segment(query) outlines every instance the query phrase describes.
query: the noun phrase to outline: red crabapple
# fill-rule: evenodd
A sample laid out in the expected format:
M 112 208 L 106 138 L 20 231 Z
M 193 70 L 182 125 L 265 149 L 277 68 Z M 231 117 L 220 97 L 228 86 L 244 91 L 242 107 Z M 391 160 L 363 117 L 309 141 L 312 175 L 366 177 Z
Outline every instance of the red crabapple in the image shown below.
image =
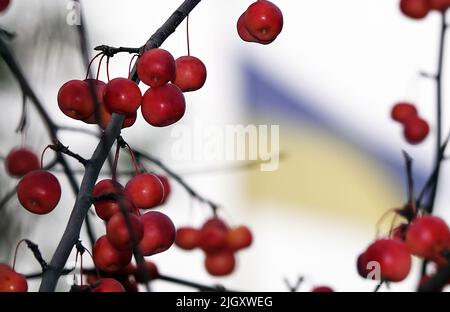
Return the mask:
M 200 241 L 199 245 L 202 250 L 207 253 L 214 253 L 222 250 L 227 247 L 227 234 L 228 230 L 225 230 L 223 227 L 211 225 L 212 223 L 204 225 L 200 231 Z
M 28 288 L 27 280 L 24 275 L 20 274 L 15 271 L 9 266 L 5 264 L 0 264 L 0 292 L 27 292 Z
M 327 292 L 333 292 L 335 291 L 331 288 L 326 286 L 318 286 L 320 287 L 316 287 L 312 289 L 312 292 L 322 293 Z
M 199 247 L 200 241 L 200 231 L 196 229 L 189 227 L 182 227 L 177 229 L 177 231 L 175 243 L 179 248 L 186 250 L 192 250 L 198 247 Z
M 176 77 L 173 83 L 180 88 L 182 92 L 188 92 L 195 91 L 201 89 L 204 85 L 206 81 L 207 75 L 207 71 L 206 67 L 202 61 L 196 57 L 190 56 L 182 56 L 176 60 Z
M 450 231 L 446 223 L 441 218 L 433 216 L 426 216 L 415 219 L 409 226 L 406 236 L 406 243 L 411 253 L 419 257 L 428 258 L 438 255 L 448 247 L 450 243 Z
M 395 104 L 391 112 L 391 116 L 393 120 L 398 121 L 396 122 L 404 123 L 411 118 L 416 117 L 418 116 L 418 112 L 416 108 L 413 104 L 403 102 Z
M 125 192 L 130 199 L 137 208 L 142 209 L 150 209 L 155 207 L 159 205 L 163 202 L 164 196 L 164 191 L 163 184 L 157 176 L 153 174 L 143 173 L 145 174 L 140 174 L 131 179 L 125 186 Z
M 138 244 L 143 236 L 143 227 L 139 217 L 133 214 L 128 214 L 127 216 L 131 224 L 132 233 L 130 233 L 125 217 L 122 212 L 118 212 L 111 217 L 108 222 L 106 226 L 106 234 L 109 242 L 116 248 L 120 250 L 127 249 L 133 247 L 132 243 L 134 238 Z
M 164 198 L 162 203 L 160 204 L 164 204 L 167 201 L 169 197 L 171 192 L 171 188 L 169 180 L 166 176 L 161 175 L 157 175 L 157 176 L 160 180 L 163 186 L 164 194 Z
M 240 17 L 238 20 L 237 25 L 237 30 L 239 35 L 241 39 L 247 42 L 259 42 L 259 40 L 252 35 L 248 30 L 245 24 L 245 11 Z
M 95 186 L 92 195 L 94 198 L 109 194 L 114 194 L 119 197 L 119 196 L 123 195 L 123 186 L 119 183 L 111 179 L 106 179 L 98 182 Z M 120 211 L 120 206 L 118 201 L 114 199 L 110 199 L 106 200 L 98 201 L 94 203 L 95 210 L 99 218 L 107 222 L 112 216 Z M 125 195 L 123 198 L 123 203 L 130 212 L 133 212 L 135 209 L 133 205 L 129 199 Z
M 0 0 L 0 12 L 1 12 L 5 11 L 8 7 L 10 3 L 10 0 Z
M 50 213 L 57 205 L 61 196 L 61 188 L 58 180 L 52 173 L 42 170 L 35 170 L 25 175 L 19 182 L 17 186 L 17 193 L 19 201 L 25 209 L 32 213 L 41 215 Z
M 414 19 L 422 19 L 426 17 L 430 10 L 430 7 L 427 0 L 401 0 L 400 3 L 400 8 L 404 15 Z
M 166 84 L 171 81 L 175 80 L 176 70 L 176 64 L 174 59 L 172 55 L 167 51 L 163 49 L 158 48 L 152 49 L 146 52 L 139 58 L 137 67 L 137 71 L 139 79 L 144 83 L 149 86 L 153 88 L 162 86 Z
M 97 240 L 94 246 L 93 251 L 93 257 L 95 266 L 102 271 L 109 273 L 113 273 L 118 271 L 127 266 L 130 262 L 132 257 L 132 253 L 130 249 L 126 250 L 117 250 L 108 240 L 106 234 Z
M 57 99 L 59 107 L 64 114 L 74 119 L 81 120 L 88 118 L 93 114 L 94 110 L 94 102 L 91 95 L 88 83 L 84 81 L 80 80 L 71 80 L 63 85 L 60 89 L 58 93 Z
M 142 114 L 145 120 L 151 125 L 157 127 L 165 127 L 173 124 L 180 120 L 184 116 L 186 108 L 185 98 L 181 90 L 175 84 L 167 84 L 157 88 L 151 88 L 147 90 L 143 97 L 142 108 Z
M 240 226 L 229 230 L 226 237 L 227 243 L 227 247 L 234 251 L 240 250 L 249 247 L 252 243 L 253 237 L 252 239 L 252 234 L 248 227 L 244 226 Z
M 150 280 L 157 279 L 159 276 L 159 274 L 157 266 L 153 262 L 149 261 L 145 261 L 145 263 L 144 265 L 146 270 L 147 276 L 148 277 L 141 276 L 136 267 L 136 270 L 134 274 L 136 282 L 141 283 L 141 284 L 149 282 L 150 281 L 146 279 L 149 278 Z
M 245 14 L 244 22 L 247 29 L 249 33 L 259 41 L 267 42 L 275 40 L 281 32 L 283 28 L 283 15 L 280 9 L 276 5 L 269 1 L 265 0 L 259 0 L 254 3 L 250 5 Z
M 140 106 L 142 101 L 142 94 L 139 88 L 136 83 L 129 79 L 123 78 L 116 78 L 107 83 L 104 98 L 105 107 L 110 111 L 116 113 L 127 115 L 134 114 Z
M 40 165 L 38 157 L 31 150 L 21 147 L 23 148 L 16 148 L 11 151 L 7 156 L 5 160 L 5 164 L 6 170 L 10 176 L 17 177 L 21 177 L 32 171 L 40 169 Z
M 145 214 L 141 217 L 141 221 L 143 225 L 144 229 L 144 235 L 140 243 L 139 247 L 141 251 L 144 256 L 150 256 L 165 251 L 171 247 L 175 240 L 176 230 L 174 225 L 170 218 L 162 213 L 154 211 L 152 211 Z
M 450 6 L 450 0 L 428 0 L 428 4 L 431 9 L 440 11 L 445 12 Z
M 224 231 L 228 231 L 229 229 L 228 225 L 221 219 L 217 217 L 215 217 L 210 219 L 205 222 L 202 228 L 210 228 L 210 227 L 214 228 L 218 228 Z
M 418 117 L 416 118 L 412 118 L 408 119 L 404 125 L 404 135 L 406 140 L 411 144 L 418 144 L 425 140 L 428 135 L 430 131 L 430 127 L 426 121 Z
M 115 293 L 120 292 L 125 292 L 125 290 L 122 284 L 118 281 L 114 279 L 110 278 L 103 278 L 98 280 L 91 285 L 91 292 L 111 292 Z
M 225 276 L 230 274 L 234 271 L 236 264 L 235 258 L 233 252 L 224 250 L 220 252 L 212 254 L 207 254 L 205 260 L 204 264 L 206 269 L 210 275 L 215 276 Z

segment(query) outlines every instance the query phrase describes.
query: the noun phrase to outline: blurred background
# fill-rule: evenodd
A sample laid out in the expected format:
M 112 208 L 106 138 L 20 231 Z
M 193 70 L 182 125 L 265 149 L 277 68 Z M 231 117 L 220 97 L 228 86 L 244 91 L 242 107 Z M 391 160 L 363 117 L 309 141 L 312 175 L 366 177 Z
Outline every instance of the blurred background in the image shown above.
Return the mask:
M 158 157 L 178 173 L 201 194 L 221 205 L 220 215 L 233 225 L 247 224 L 254 232 L 254 246 L 238 254 L 238 265 L 234 274 L 226 278 L 211 278 L 203 268 L 203 255 L 200 251 L 184 252 L 175 247 L 162 254 L 151 257 L 162 273 L 208 284 L 222 284 L 230 289 L 254 291 L 288 291 L 282 279 L 287 277 L 293 284 L 300 275 L 306 277 L 300 291 L 309 291 L 313 286 L 328 285 L 338 291 L 372 291 L 377 284 L 360 278 L 355 269 L 356 257 L 376 238 L 376 221 L 390 208 L 400 207 L 405 201 L 405 176 L 402 150 L 407 150 L 414 159 L 414 175 L 419 189 L 431 171 L 434 155 L 435 95 L 433 81 L 418 76 L 421 71 L 433 73 L 436 69 L 439 20 L 436 12 L 419 22 L 402 17 L 396 0 L 291 1 L 274 0 L 284 13 L 284 31 L 272 45 L 263 46 L 242 42 L 236 33 L 236 20 L 253 1 L 210 1 L 201 2 L 190 16 L 191 54 L 203 60 L 209 70 L 206 86 L 198 92 L 187 94 L 187 114 L 180 123 L 184 129 L 192 129 L 197 125 L 225 128 L 229 125 L 279 125 L 281 161 L 277 171 L 264 172 L 246 162 L 221 159 L 182 159 L 173 153 L 173 147 L 180 139 L 174 136 L 174 128 L 154 129 L 139 116 L 136 125 L 123 131 L 123 135 L 130 145 Z M 59 87 L 69 79 L 84 79 L 85 73 L 75 28 L 66 23 L 68 1 L 13 0 L 9 10 L 0 16 L 0 26 L 17 34 L 11 44 L 29 80 L 50 113 L 61 124 L 96 130 L 95 128 L 66 118 L 57 107 L 56 98 Z M 140 47 L 182 1 L 178 0 L 98 0 L 82 2 L 91 48 L 101 45 Z M 42 217 L 29 215 L 14 199 L 0 213 L 0 262 L 12 261 L 12 251 L 18 239 L 26 237 L 38 243 L 46 259 L 50 260 L 68 220 L 75 198 L 62 174 L 63 198 L 54 213 Z M 0 118 L 1 156 L 23 140 L 14 131 L 21 114 L 21 91 L 4 64 L 0 60 Z M 412 146 L 405 143 L 400 126 L 389 118 L 391 106 L 401 100 L 413 101 L 432 126 L 432 132 L 424 144 Z M 168 214 L 177 226 L 190 225 L 200 226 L 212 214 L 208 208 L 191 199 L 184 189 L 172 181 L 173 191 L 170 200 L 161 210 Z M 50 143 L 39 117 L 30 108 L 26 144 L 39 153 Z M 61 142 L 88 158 L 97 144 L 97 139 L 81 134 L 64 132 Z M 444 163 L 436 213 L 450 220 L 450 200 L 445 189 L 449 186 L 448 166 Z M 184 23 L 163 46 L 176 57 L 187 55 Z M 111 58 L 110 71 L 113 77 L 126 76 L 131 56 L 124 54 Z M 19 253 L 17 268 L 22 273 L 38 271 L 40 267 L 24 247 Z M 418 262 L 407 281 L 391 286 L 392 290 L 413 291 L 418 278 Z M 18 183 L 0 170 L 2 196 Z M 192 290 L 157 280 L 152 289 L 159 291 Z M 71 278 L 61 278 L 59 290 L 68 290 Z M 197 143 L 217 139 L 213 133 L 206 133 Z M 131 168 L 129 157 L 121 156 L 121 168 Z M 97 222 L 95 230 L 98 236 L 105 234 L 104 224 Z M 82 239 L 88 247 L 87 238 L 82 230 Z M 30 285 L 33 291 L 39 286 L 37 282 Z M 100 78 L 107 79 L 103 68 Z M 448 128 L 449 118 L 443 123 Z

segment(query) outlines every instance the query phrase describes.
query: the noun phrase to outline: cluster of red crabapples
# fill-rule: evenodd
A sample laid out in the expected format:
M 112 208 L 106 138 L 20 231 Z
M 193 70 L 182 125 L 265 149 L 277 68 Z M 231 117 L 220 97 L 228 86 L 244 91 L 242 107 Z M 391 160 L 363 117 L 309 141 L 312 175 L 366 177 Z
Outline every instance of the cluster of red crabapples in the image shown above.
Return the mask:
M 242 40 L 249 42 L 253 42 L 266 45 L 272 43 L 278 36 L 281 32 L 283 27 L 283 15 L 280 9 L 272 2 L 265 0 L 258 0 L 249 6 L 247 10 L 239 17 L 237 24 L 237 31 Z
M 430 132 L 430 128 L 428 124 L 424 119 L 419 116 L 417 109 L 413 104 L 404 102 L 395 104 L 392 109 L 391 114 L 392 119 L 398 122 L 403 125 L 403 131 L 405 139 L 411 144 L 418 144 L 424 141 Z
M 192 250 L 199 247 L 205 254 L 205 259 L 204 264 L 208 273 L 214 276 L 225 276 L 230 274 L 234 271 L 236 264 L 235 253 L 250 246 L 253 240 L 251 231 L 245 226 L 230 228 L 221 218 L 215 217 L 205 222 L 200 230 L 192 227 L 178 227 L 175 244 L 180 248 L 186 250 Z
M 413 19 L 422 19 L 426 17 L 430 11 L 434 10 L 436 11 L 445 12 L 450 6 L 450 0 L 400 0 L 400 8 L 403 14 Z
M 364 278 L 377 279 L 388 282 L 399 282 L 403 280 L 408 276 L 411 269 L 412 261 L 412 255 L 431 261 L 440 267 L 448 265 L 446 258 L 442 255 L 450 250 L 450 231 L 448 225 L 439 217 L 428 215 L 414 218 L 410 223 L 400 225 L 393 230 L 389 238 L 379 239 L 373 243 L 358 257 L 357 264 L 358 273 Z M 424 278 L 429 278 L 429 276 L 424 276 Z M 379 276 L 375 275 L 379 272 Z
M 195 91 L 203 87 L 206 81 L 207 75 L 206 67 L 200 59 L 189 55 L 181 57 L 176 60 L 169 52 L 159 48 L 147 51 L 140 56 L 137 65 L 137 73 L 140 81 L 150 87 L 143 95 L 139 87 L 133 80 L 126 78 L 115 78 L 106 83 L 97 79 L 72 80 L 64 84 L 60 89 L 58 95 L 58 106 L 64 114 L 74 119 L 83 121 L 89 124 L 95 124 L 99 118 L 101 128 L 106 128 L 114 112 L 126 116 L 122 128 L 130 127 L 135 123 L 139 107 L 143 117 L 150 125 L 157 127 L 166 127 L 177 122 L 184 116 L 186 108 L 185 98 L 183 92 Z M 97 95 L 98 113 L 95 109 L 95 101 L 91 98 L 90 84 L 94 85 Z

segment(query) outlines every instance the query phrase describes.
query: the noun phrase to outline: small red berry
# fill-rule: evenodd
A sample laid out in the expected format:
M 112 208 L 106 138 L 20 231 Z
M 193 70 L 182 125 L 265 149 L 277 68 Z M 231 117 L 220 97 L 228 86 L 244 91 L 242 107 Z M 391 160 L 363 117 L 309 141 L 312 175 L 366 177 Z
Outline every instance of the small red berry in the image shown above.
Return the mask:
M 24 275 L 20 274 L 15 271 L 9 266 L 5 264 L 0 264 L 0 292 L 28 292 L 28 286 L 27 281 Z
M 428 135 L 430 131 L 430 127 L 426 121 L 422 119 L 417 117 L 418 118 L 412 118 L 408 120 L 407 121 L 404 125 L 404 135 L 406 140 L 411 144 L 418 144 L 424 141 Z
M 448 247 L 450 243 L 450 231 L 446 223 L 440 218 L 433 216 L 423 216 L 425 217 L 418 218 L 411 223 L 407 231 L 406 240 L 407 245 L 411 253 L 419 257 L 428 258 L 438 255 Z
M 102 180 L 95 185 L 92 195 L 94 198 L 109 194 L 114 194 L 119 197 L 119 196 L 123 195 L 123 187 L 117 182 L 111 179 Z M 94 204 L 97 215 L 103 220 L 108 221 L 112 216 L 121 211 L 120 206 L 118 201 L 113 199 L 107 199 L 109 200 L 96 201 Z M 130 212 L 133 212 L 135 209 L 133 205 L 130 200 L 125 197 L 123 199 L 123 203 Z
M 122 284 L 118 281 L 114 279 L 110 278 L 103 278 L 98 280 L 91 285 L 91 292 L 110 292 L 114 293 L 121 292 L 125 292 L 125 289 Z
M 239 35 L 241 39 L 247 42 L 259 42 L 259 40 L 252 35 L 248 30 L 245 24 L 245 11 L 240 17 L 238 20 L 237 25 L 237 30 Z
M 429 4 L 427 0 L 401 0 L 400 3 L 400 8 L 404 15 L 414 19 L 421 19 L 425 18 L 428 14 L 430 10 L 430 8 Z
M 142 94 L 138 86 L 132 80 L 124 78 L 116 78 L 107 83 L 104 98 L 105 107 L 110 111 L 116 113 L 128 115 L 134 114 L 140 106 L 142 101 Z
M 227 239 L 227 247 L 234 251 L 240 250 L 248 247 L 252 244 L 252 240 L 253 240 L 252 234 L 248 227 L 244 226 L 240 226 L 232 229 L 228 231 L 226 239 Z
M 391 112 L 391 115 L 392 119 L 398 122 L 403 123 L 407 122 L 410 118 L 416 117 L 418 116 L 418 112 L 416 108 L 413 104 L 407 103 L 402 103 L 404 102 L 400 103 L 397 103 L 393 108 Z
M 182 227 L 177 229 L 177 231 L 175 243 L 179 248 L 186 250 L 192 250 L 198 247 L 199 247 L 200 241 L 200 231 L 196 229 L 189 227 Z
M 10 3 L 10 0 L 0 0 L 0 12 L 2 12 L 7 9 Z
M 312 292 L 324 293 L 325 292 L 333 292 L 335 291 L 331 288 L 326 286 L 318 286 L 320 287 L 316 287 L 312 289 Z
M 64 114 L 74 119 L 81 120 L 88 118 L 93 114 L 94 110 L 94 103 L 90 92 L 89 85 L 85 81 L 79 80 L 71 80 L 63 85 L 60 89 L 58 93 L 58 103 L 59 107 Z
M 56 177 L 50 172 L 42 170 L 35 170 L 25 175 L 19 182 L 17 188 L 17 193 L 19 201 L 25 209 L 32 213 L 41 215 L 49 213 L 55 209 L 61 197 L 61 187 Z
M 30 150 L 26 148 L 16 148 L 11 151 L 7 156 L 5 162 L 6 170 L 10 176 L 17 177 L 21 177 L 32 171 L 40 169 L 40 165 L 38 157 Z
M 163 186 L 164 194 L 164 198 L 162 204 L 166 203 L 169 197 L 171 192 L 171 188 L 169 180 L 166 176 L 161 175 L 157 175 L 157 176 L 160 180 Z
M 281 32 L 283 28 L 283 15 L 280 9 L 276 5 L 269 1 L 265 0 L 260 0 L 250 5 L 245 14 L 245 20 L 244 18 L 245 25 L 249 33 L 259 41 L 267 42 L 275 40 Z
M 147 85 L 151 87 L 160 87 L 175 79 L 176 71 L 176 64 L 174 59 L 172 55 L 167 51 L 163 49 L 157 48 L 158 49 L 153 49 L 146 52 L 140 57 L 138 62 L 137 69 L 138 76 L 141 81 Z
M 227 235 L 228 231 L 223 228 L 219 226 L 212 225 L 212 223 L 204 225 L 200 231 L 200 241 L 199 245 L 202 250 L 207 253 L 214 253 L 222 250 L 227 247 Z
M 150 209 L 155 207 L 161 204 L 164 198 L 164 191 L 163 184 L 157 176 L 153 174 L 144 173 L 136 176 L 127 183 L 125 187 L 125 191 L 127 195 L 136 207 L 140 209 Z
M 162 213 L 154 211 L 152 211 L 145 214 L 141 217 L 141 221 L 144 227 L 144 234 L 143 238 L 140 243 L 139 247 L 141 251 L 144 256 L 150 256 L 165 251 L 171 247 L 175 240 L 176 230 L 174 225 L 170 218 Z
M 195 91 L 201 89 L 204 85 L 206 81 L 207 75 L 207 71 L 206 67 L 202 61 L 196 57 L 190 56 L 182 56 L 176 60 L 176 78 L 173 83 L 178 86 L 183 92 L 188 92 Z
M 139 243 L 143 236 L 143 226 L 141 222 L 139 217 L 133 214 L 128 214 L 127 216 L 131 224 L 132 233 L 130 233 L 125 217 L 122 212 L 118 212 L 110 218 L 107 224 L 106 229 L 107 237 L 110 243 L 116 248 L 120 250 L 127 249 L 133 247 L 132 242 L 133 236 L 137 243 Z
M 428 0 L 428 4 L 431 9 L 440 11 L 445 12 L 450 6 L 450 0 Z
M 207 254 L 205 260 L 204 264 L 207 271 L 210 275 L 215 276 L 225 276 L 230 274 L 234 271 L 236 264 L 234 254 L 230 251 L 225 251 L 227 250 L 212 254 Z
M 142 114 L 145 120 L 151 125 L 157 127 L 163 127 L 171 125 L 177 122 L 184 116 L 186 108 L 185 98 L 181 90 L 175 84 L 168 84 L 157 88 L 150 88 L 144 95 L 142 105 Z
M 159 274 L 157 266 L 153 262 L 149 261 L 145 261 L 145 268 L 147 273 L 147 277 L 141 276 L 136 267 L 136 270 L 134 274 L 136 282 L 141 283 L 141 284 L 149 282 L 149 280 L 157 279 L 159 276 Z
M 93 251 L 93 257 L 95 265 L 98 269 L 107 273 L 113 273 L 118 271 L 127 266 L 130 262 L 132 257 L 132 253 L 130 249 L 126 250 L 117 250 L 108 240 L 106 234 L 97 240 L 94 246 Z

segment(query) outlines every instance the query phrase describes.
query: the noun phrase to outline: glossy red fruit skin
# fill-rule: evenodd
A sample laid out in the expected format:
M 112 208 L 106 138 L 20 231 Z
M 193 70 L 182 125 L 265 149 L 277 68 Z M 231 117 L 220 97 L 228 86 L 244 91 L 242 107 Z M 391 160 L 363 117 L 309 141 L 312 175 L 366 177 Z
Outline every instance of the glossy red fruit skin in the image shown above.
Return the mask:
M 1 12 L 5 11 L 8 7 L 10 3 L 10 0 L 0 0 L 0 12 Z
M 199 247 L 200 241 L 200 231 L 197 229 L 190 227 L 182 227 L 177 229 L 177 231 L 175 243 L 179 248 L 186 250 L 192 250 L 198 247 Z
M 431 9 L 440 11 L 445 12 L 450 6 L 450 0 L 428 0 L 428 4 Z
M 444 251 L 450 245 L 450 231 L 446 223 L 441 218 L 433 216 L 426 216 L 415 219 L 409 226 L 406 236 L 406 243 L 411 253 L 417 256 L 425 258 L 432 258 Z
M 17 177 L 21 177 L 32 171 L 40 169 L 40 165 L 38 157 L 30 150 L 26 148 L 14 148 L 7 156 L 5 162 L 5 166 L 6 170 L 10 176 Z
M 134 274 L 136 282 L 141 283 L 141 284 L 149 282 L 150 280 L 157 279 L 159 276 L 159 272 L 157 267 L 154 262 L 149 261 L 145 261 L 145 266 L 147 273 L 147 278 L 143 276 L 140 275 L 137 269 L 136 270 Z
M 232 250 L 235 251 L 243 249 L 248 247 L 252 245 L 253 238 L 252 234 L 249 228 L 245 226 L 239 226 L 228 231 L 227 234 L 226 241 L 227 239 L 227 247 Z
M 138 244 L 143 236 L 143 226 L 141 222 L 139 217 L 133 214 L 128 214 L 128 217 L 131 224 L 133 237 L 128 228 L 125 217 L 122 212 L 118 212 L 110 218 L 107 224 L 106 229 L 106 233 L 108 240 L 113 246 L 119 250 L 129 249 L 133 246 L 132 242 L 132 238 L 134 238 Z
M 143 97 L 142 108 L 142 114 L 145 120 L 151 125 L 155 127 L 165 127 L 173 124 L 179 121 L 184 116 L 186 108 L 185 98 L 181 90 L 175 84 L 167 84 L 158 88 L 151 88 L 147 90 Z
M 126 250 L 117 250 L 108 240 L 106 234 L 97 240 L 94 246 L 93 251 L 93 257 L 95 266 L 102 271 L 108 273 L 112 273 L 117 272 L 128 265 L 131 261 L 132 253 L 130 249 Z
M 215 253 L 224 249 L 227 247 L 227 231 L 220 228 L 211 226 L 207 227 L 204 226 L 200 231 L 200 241 L 199 245 L 202 250 L 206 253 Z
M 316 287 L 312 289 L 312 292 L 320 293 L 329 292 L 333 292 L 335 291 L 331 288 L 326 286 L 318 286 L 320 287 Z
M 123 186 L 119 183 L 110 179 L 105 179 L 98 182 L 95 186 L 92 195 L 94 197 L 98 197 L 104 195 L 113 193 L 118 195 L 123 194 Z M 104 201 L 95 202 L 94 205 L 98 217 L 107 222 L 112 216 L 120 211 L 120 207 L 119 203 L 115 200 L 106 200 Z M 131 211 L 133 211 L 132 203 L 127 205 Z M 126 199 L 123 201 L 126 202 Z
M 400 3 L 400 9 L 404 15 L 413 19 L 421 19 L 425 18 L 428 14 L 430 10 L 430 7 L 427 1 L 428 0 L 401 0 Z
M 364 253 L 360 254 L 358 258 L 357 259 L 357 270 L 359 275 L 363 278 L 367 278 L 369 273 L 367 266 L 368 262 L 366 258 L 365 251 Z
M 19 182 L 17 186 L 17 193 L 19 201 L 25 209 L 32 213 L 40 215 L 48 214 L 55 209 L 59 202 L 61 195 L 61 188 L 58 180 L 52 173 L 42 170 L 35 170 L 25 175 Z
M 116 78 L 107 83 L 104 98 L 105 107 L 111 112 L 127 115 L 134 114 L 140 106 L 142 101 L 142 94 L 138 86 L 132 80 L 124 78 Z
M 201 60 L 196 57 L 192 56 L 182 56 L 176 60 L 176 77 L 173 83 L 180 88 L 182 92 L 190 92 L 195 91 L 201 89 L 204 85 L 206 81 L 207 77 L 207 69 L 205 65 Z
M 260 40 L 256 39 L 253 35 L 251 35 L 247 28 L 245 24 L 245 11 L 239 18 L 237 24 L 237 31 L 240 37 L 243 41 L 250 42 L 257 42 Z
M 402 123 L 402 124 L 406 122 L 411 118 L 418 117 L 418 112 L 416 108 L 413 104 L 407 103 L 401 102 L 403 103 L 397 103 L 392 109 L 391 114 L 391 118 L 395 121 Z
M 142 209 L 150 209 L 155 207 L 159 205 L 163 202 L 164 196 L 164 191 L 163 184 L 157 176 L 153 174 L 144 173 L 136 176 L 127 183 L 125 187 L 125 192 L 130 199 L 137 208 Z
M 144 256 L 149 256 L 166 251 L 168 249 L 171 247 L 175 240 L 176 234 L 176 230 L 174 225 L 170 218 L 162 213 L 155 211 L 150 211 L 145 214 L 141 217 L 141 221 L 144 227 L 144 234 L 143 238 L 140 243 L 139 247 L 141 251 Z
M 16 272 L 8 265 L 4 264 L 0 264 L 0 292 L 28 292 L 28 285 L 25 276 Z
M 92 285 L 91 286 L 91 292 L 111 292 L 109 293 L 125 292 L 125 289 L 122 284 L 118 281 L 114 279 L 110 278 L 102 278 L 97 281 Z
M 57 99 L 59 107 L 64 114 L 74 119 L 78 120 L 82 120 L 87 118 L 93 114 L 94 110 L 94 103 L 90 92 L 89 85 L 85 81 L 79 80 L 71 80 L 63 85 L 60 89 L 58 93 Z
M 275 40 L 281 32 L 283 28 L 283 15 L 280 9 L 276 5 L 269 1 L 263 0 L 259 0 L 249 6 L 249 7 L 245 13 L 244 22 L 249 33 L 259 41 L 267 42 Z
M 158 48 L 156 49 L 152 49 L 144 53 L 139 59 L 137 67 L 137 71 L 139 79 L 145 84 L 153 88 L 162 86 L 171 81 L 175 80 L 176 70 L 176 65 L 175 60 L 171 54 L 167 51 L 163 49 Z
M 170 195 L 171 191 L 171 187 L 169 179 L 165 176 L 161 175 L 157 175 L 157 176 L 160 180 L 163 186 L 164 194 L 164 198 L 162 204 L 166 203 Z
M 397 240 L 387 239 L 381 239 L 376 241 L 368 247 L 362 260 L 366 264 L 373 261 L 378 262 L 380 266 L 381 279 L 386 281 L 397 282 L 404 280 L 408 275 L 410 271 L 412 262 L 411 256 L 405 243 Z
M 234 254 L 230 251 L 225 250 L 217 253 L 211 254 L 206 255 L 204 264 L 207 271 L 210 275 L 215 276 L 225 276 L 230 274 L 234 271 L 236 264 Z
M 411 118 L 407 120 L 407 121 L 404 125 L 404 136 L 407 141 L 411 144 L 419 144 L 424 141 L 427 137 L 430 131 L 430 127 L 426 121 L 420 118 Z

